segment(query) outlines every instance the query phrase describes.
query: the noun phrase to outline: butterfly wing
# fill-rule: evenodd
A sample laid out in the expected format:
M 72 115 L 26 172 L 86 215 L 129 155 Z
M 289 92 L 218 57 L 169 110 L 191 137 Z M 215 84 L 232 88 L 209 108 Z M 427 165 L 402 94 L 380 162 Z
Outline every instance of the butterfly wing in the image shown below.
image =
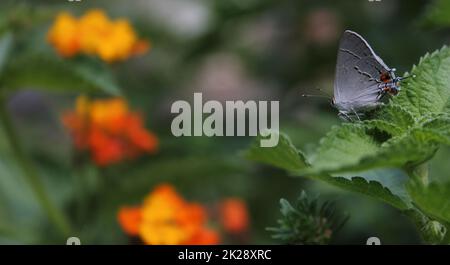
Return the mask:
M 337 105 L 342 105 L 347 106 L 351 109 L 362 109 L 366 105 L 373 105 L 379 101 L 379 78 L 382 73 L 390 71 L 390 68 L 383 62 L 381 58 L 376 55 L 370 46 L 359 34 L 348 30 L 345 31 L 340 43 L 337 59 L 336 72 L 334 88 L 334 99 Z

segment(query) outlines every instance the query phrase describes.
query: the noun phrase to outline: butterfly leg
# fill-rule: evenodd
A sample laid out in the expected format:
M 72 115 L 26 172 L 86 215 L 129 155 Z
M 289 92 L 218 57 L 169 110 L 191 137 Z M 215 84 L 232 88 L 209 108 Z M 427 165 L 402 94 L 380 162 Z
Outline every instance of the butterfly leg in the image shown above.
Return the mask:
M 379 100 L 385 96 L 388 90 L 387 91 L 388 85 L 385 83 L 380 83 L 379 85 L 379 89 L 378 93 L 377 100 Z
M 356 111 L 352 108 L 351 110 L 356 117 L 357 117 L 358 121 L 361 121 L 360 117 Z
M 377 98 L 377 100 L 379 100 L 383 98 L 386 94 L 386 92 L 384 89 L 383 91 L 379 91 Z
M 343 112 L 339 112 L 338 115 L 342 120 L 349 122 L 353 122 L 353 120 L 347 113 Z

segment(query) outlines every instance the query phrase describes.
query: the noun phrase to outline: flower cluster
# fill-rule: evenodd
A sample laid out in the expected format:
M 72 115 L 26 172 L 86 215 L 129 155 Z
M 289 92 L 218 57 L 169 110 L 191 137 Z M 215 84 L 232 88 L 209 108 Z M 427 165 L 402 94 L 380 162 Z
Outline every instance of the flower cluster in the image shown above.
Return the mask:
M 124 19 L 110 20 L 102 10 L 95 9 L 88 12 L 78 19 L 67 12 L 63 12 L 59 14 L 50 29 L 47 36 L 48 40 L 54 47 L 61 56 L 70 57 L 80 53 L 99 56 L 103 60 L 107 62 L 112 62 L 126 59 L 133 55 L 145 53 L 149 49 L 149 45 L 148 41 L 140 40 L 136 35 L 134 30 L 128 21 Z
M 141 115 L 138 113 L 130 111 L 128 105 L 124 99 L 120 98 L 91 100 L 84 96 L 77 97 L 75 110 L 65 113 L 62 118 L 64 125 L 70 130 L 76 149 L 89 151 L 94 161 L 100 166 L 104 166 L 125 160 L 134 158 L 143 153 L 153 153 L 157 150 L 158 144 L 158 140 L 155 135 L 145 129 Z
M 140 207 L 124 207 L 119 210 L 118 217 L 119 222 L 126 233 L 131 236 L 139 236 L 145 244 L 160 245 L 164 244 L 173 245 L 183 244 L 192 245 L 207 245 L 219 243 L 219 236 L 217 232 L 206 227 L 207 219 L 206 209 L 201 204 L 187 202 L 179 195 L 173 187 L 167 184 L 162 184 L 157 187 L 148 196 Z

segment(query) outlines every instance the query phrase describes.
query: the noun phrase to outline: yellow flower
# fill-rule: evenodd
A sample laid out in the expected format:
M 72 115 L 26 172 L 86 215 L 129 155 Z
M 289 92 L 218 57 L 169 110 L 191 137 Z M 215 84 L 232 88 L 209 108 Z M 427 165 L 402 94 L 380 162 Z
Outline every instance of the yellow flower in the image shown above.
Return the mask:
M 88 54 L 96 54 L 98 48 L 102 41 L 102 37 L 110 33 L 111 23 L 103 11 L 96 9 L 89 11 L 83 16 L 79 20 L 79 28 L 81 33 L 80 40 L 81 46 L 83 51 Z
M 126 19 L 110 20 L 102 10 L 96 9 L 89 11 L 78 20 L 67 13 L 62 13 L 58 15 L 55 22 L 48 32 L 48 40 L 63 57 L 70 57 L 80 53 L 99 56 L 103 60 L 107 62 L 112 62 L 126 59 L 134 55 L 141 54 L 149 50 L 149 45 L 148 41 L 140 40 L 137 36 L 133 28 Z
M 77 20 L 73 16 L 66 12 L 63 12 L 58 15 L 54 24 L 49 31 L 47 36 L 48 40 L 55 48 L 61 56 L 68 57 L 72 56 L 79 52 L 80 48 L 79 36 L 78 31 L 78 24 Z

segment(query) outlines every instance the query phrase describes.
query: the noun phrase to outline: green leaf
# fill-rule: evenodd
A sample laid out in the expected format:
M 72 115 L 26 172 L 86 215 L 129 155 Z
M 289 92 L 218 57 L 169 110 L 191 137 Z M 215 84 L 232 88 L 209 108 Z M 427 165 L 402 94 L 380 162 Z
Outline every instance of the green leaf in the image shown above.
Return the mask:
M 433 182 L 426 186 L 421 183 L 417 181 L 412 181 L 408 184 L 407 189 L 415 205 L 420 208 L 423 212 L 441 222 L 449 224 L 450 222 L 450 182 L 442 183 L 437 182 Z
M 401 134 L 406 132 L 406 130 L 415 125 L 415 120 L 409 112 L 401 106 L 392 102 L 388 103 L 390 104 L 384 106 L 377 114 L 377 119 L 366 121 L 366 123 L 374 123 L 379 129 L 383 130 L 383 126 L 394 127 L 394 130 L 385 130 L 393 136 L 401 135 Z
M 293 145 L 287 136 L 283 134 L 280 134 L 279 143 L 276 147 L 270 148 L 263 148 L 259 146 L 259 138 L 257 138 L 250 149 L 245 154 L 248 159 L 272 165 L 289 171 L 296 176 L 306 176 L 312 179 L 323 181 L 329 184 L 349 191 L 361 193 L 374 198 L 381 200 L 394 206 L 400 209 L 405 209 L 408 207 L 406 202 L 402 200 L 399 196 L 394 194 L 387 188 L 377 181 L 373 180 L 369 180 L 359 177 L 348 178 L 340 177 L 335 177 L 328 174 L 303 174 L 302 172 L 309 166 L 305 158 Z
M 389 137 L 377 131 L 373 131 L 371 126 L 345 124 L 342 126 L 333 128 L 327 136 L 321 140 L 320 145 L 316 152 L 311 159 L 311 167 L 306 168 L 299 170 L 299 174 L 334 174 L 350 172 L 360 172 L 380 168 L 395 167 L 402 168 L 414 164 L 420 163 L 430 158 L 439 147 L 435 142 L 436 137 L 426 130 L 417 128 L 412 129 L 408 133 L 401 136 L 390 138 L 384 141 L 383 137 Z
M 313 171 L 308 170 L 305 172 L 327 173 L 331 173 L 342 167 L 351 167 L 358 164 L 364 157 L 376 155 L 380 148 L 380 144 L 375 141 L 371 136 L 367 134 L 367 128 L 359 124 L 351 124 L 347 123 L 340 126 L 333 127 L 331 131 L 320 141 L 320 145 L 317 151 L 310 160 Z
M 424 132 L 428 134 L 428 137 L 432 138 L 436 141 L 443 144 L 450 145 L 450 118 L 445 115 L 441 115 L 441 116 L 435 118 L 427 121 L 422 124 L 422 125 Z
M 376 129 L 387 133 L 392 136 L 397 136 L 402 134 L 405 130 L 405 129 L 399 126 L 389 122 L 382 120 L 369 120 L 364 122 L 364 124 L 368 126 L 368 128 Z
M 449 111 L 450 107 L 450 49 L 445 46 L 440 50 L 433 53 L 425 55 L 420 61 L 418 65 L 413 67 L 411 74 L 416 76 L 414 78 L 410 78 L 402 82 L 402 90 L 400 94 L 391 100 L 396 104 L 400 105 L 416 119 L 432 114 L 441 114 Z
M 351 180 L 356 176 L 363 179 L 367 182 L 374 182 L 381 185 L 384 190 L 389 191 L 393 196 L 389 195 L 387 193 L 380 197 L 380 199 L 396 207 L 401 209 L 408 208 L 412 206 L 410 198 L 405 186 L 409 180 L 409 176 L 402 170 L 394 168 L 385 168 L 381 169 L 372 170 L 358 173 L 353 173 L 341 174 L 341 177 Z M 379 197 L 375 193 L 370 197 Z M 371 189 L 375 192 L 377 192 L 377 189 Z M 357 192 L 361 191 L 355 190 Z
M 297 150 L 290 140 L 289 137 L 284 134 L 279 134 L 279 140 L 278 145 L 274 147 L 270 147 L 266 148 L 260 147 L 260 141 L 263 137 L 257 137 L 248 151 L 243 155 L 248 159 L 261 162 L 277 167 L 290 171 L 296 171 L 302 169 L 306 167 L 306 161 L 302 153 Z
M 404 200 L 400 197 L 392 193 L 390 189 L 383 186 L 380 182 L 371 180 L 369 181 L 362 177 L 353 177 L 349 179 L 342 177 L 333 177 L 329 175 L 320 175 L 318 176 L 313 176 L 310 178 L 321 180 L 327 183 L 345 190 L 354 192 L 382 201 L 391 205 L 401 210 L 405 210 L 409 208 L 409 202 Z
M 377 155 L 371 157 L 367 157 L 361 161 L 360 168 L 374 168 L 383 166 L 403 168 L 423 163 L 425 161 L 431 158 L 438 149 L 438 144 L 422 128 L 415 128 L 410 130 L 402 136 L 393 138 L 383 143 Z
M 389 104 L 383 106 L 376 114 L 375 119 L 369 120 L 364 121 L 364 124 L 370 128 L 379 130 L 385 132 L 391 136 L 400 136 L 405 133 L 412 127 L 416 124 L 416 122 L 409 112 L 399 105 L 398 105 L 391 101 Z
M 42 54 L 35 54 L 31 55 L 27 54 L 15 59 L 6 66 L 4 74 L 0 81 L 4 87 L 11 90 L 25 88 L 36 88 L 53 91 L 65 91 L 86 92 L 86 93 L 98 91 L 114 95 L 119 95 L 120 91 L 111 74 L 102 63 L 85 58 L 81 60 L 65 60 L 53 56 Z

